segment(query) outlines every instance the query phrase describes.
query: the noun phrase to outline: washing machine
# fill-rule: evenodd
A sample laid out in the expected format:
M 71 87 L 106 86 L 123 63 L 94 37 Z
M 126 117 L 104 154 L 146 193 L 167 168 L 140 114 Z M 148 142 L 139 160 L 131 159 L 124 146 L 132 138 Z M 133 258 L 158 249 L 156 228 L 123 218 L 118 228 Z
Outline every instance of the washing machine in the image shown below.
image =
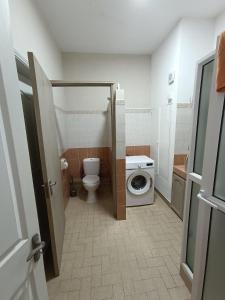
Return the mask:
M 154 160 L 153 160 L 147 156 L 127 156 L 126 159 L 126 206 L 135 206 L 153 204 L 154 202 Z

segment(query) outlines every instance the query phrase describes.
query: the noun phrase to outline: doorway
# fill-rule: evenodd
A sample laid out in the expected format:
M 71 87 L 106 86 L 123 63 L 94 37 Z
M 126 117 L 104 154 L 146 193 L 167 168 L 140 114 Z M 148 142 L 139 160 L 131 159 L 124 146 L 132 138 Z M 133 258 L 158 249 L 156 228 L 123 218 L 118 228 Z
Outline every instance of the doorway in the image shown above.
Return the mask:
M 52 207 L 48 198 L 48 193 L 46 196 L 46 188 L 43 184 L 45 175 L 43 172 L 43 147 L 40 141 L 40 129 L 38 126 L 36 107 L 39 96 L 37 92 L 38 88 L 42 88 L 42 84 L 38 86 L 38 79 L 35 83 L 35 89 L 32 89 L 32 71 L 36 71 L 40 77 L 43 76 L 47 83 L 47 78 L 32 53 L 28 53 L 32 68 L 29 68 L 27 63 L 16 54 L 16 63 L 21 92 L 21 100 L 23 105 L 24 119 L 26 129 L 33 179 L 33 183 L 35 192 L 37 208 L 42 240 L 46 240 L 46 248 L 44 252 L 44 257 L 46 278 L 49 279 L 59 274 L 62 251 L 57 258 L 56 239 L 54 221 L 52 211 Z M 120 149 L 119 157 L 116 151 L 118 147 L 116 142 L 119 127 L 121 127 L 119 121 L 116 122 L 116 112 L 121 115 L 123 110 L 119 109 L 121 105 L 121 98 L 118 102 L 118 108 L 116 105 L 116 93 L 115 84 L 112 82 L 60 82 L 56 81 L 52 82 L 48 81 L 48 86 L 49 90 L 57 86 L 79 86 L 83 87 L 88 86 L 102 86 L 110 88 L 110 107 L 111 129 L 111 139 L 110 152 L 113 199 L 113 214 L 116 219 L 125 219 L 126 214 L 125 207 L 125 197 L 121 198 L 125 193 L 125 186 L 121 182 L 121 178 L 125 177 L 125 162 L 124 158 L 125 152 L 125 146 L 120 142 Z M 45 102 L 48 97 L 42 93 L 42 98 Z M 52 190 L 48 182 L 48 188 L 51 193 Z M 59 247 L 62 249 L 63 242 L 60 243 Z M 58 151 L 57 145 L 53 151 Z M 58 223 L 61 218 L 57 218 Z M 55 120 L 55 111 L 53 113 Z M 59 164 L 59 155 L 57 158 Z
M 30 160 L 33 184 L 35 196 L 38 218 L 41 237 L 41 240 L 45 242 L 45 247 L 43 251 L 43 256 L 45 271 L 46 279 L 48 280 L 56 276 L 57 272 L 54 266 L 54 261 L 52 247 L 53 249 L 51 234 L 50 229 L 49 218 L 46 195 L 43 186 L 44 181 L 41 162 L 41 156 L 39 148 L 38 132 L 35 114 L 35 109 L 34 105 L 33 92 L 31 85 L 30 75 L 28 66 L 16 55 L 16 63 L 19 82 L 21 97 L 24 119 L 25 126 Z

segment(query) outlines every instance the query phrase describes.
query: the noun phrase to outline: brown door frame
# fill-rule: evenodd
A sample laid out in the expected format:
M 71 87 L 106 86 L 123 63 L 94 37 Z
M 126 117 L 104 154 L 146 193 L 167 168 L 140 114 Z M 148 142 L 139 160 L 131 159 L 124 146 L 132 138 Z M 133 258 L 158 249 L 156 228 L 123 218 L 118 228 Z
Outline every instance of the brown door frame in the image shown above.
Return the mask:
M 113 195 L 114 211 L 114 215 L 117 220 L 126 219 L 126 216 L 121 216 L 121 214 L 119 211 L 119 196 L 117 192 L 117 180 L 118 168 L 116 154 L 116 96 L 115 98 L 116 90 L 116 83 L 112 81 L 73 81 L 55 80 L 51 80 L 52 87 L 109 87 L 110 89 L 111 111 L 111 123 L 112 143 L 112 147 L 111 151 L 112 153 L 111 157 L 112 161 L 111 160 L 112 170 L 112 187 Z

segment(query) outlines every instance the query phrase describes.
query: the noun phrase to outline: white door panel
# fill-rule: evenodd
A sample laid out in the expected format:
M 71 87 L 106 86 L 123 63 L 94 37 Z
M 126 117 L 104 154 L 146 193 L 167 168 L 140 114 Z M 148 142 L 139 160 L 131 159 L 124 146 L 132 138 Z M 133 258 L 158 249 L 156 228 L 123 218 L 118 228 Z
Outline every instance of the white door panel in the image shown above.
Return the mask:
M 31 249 L 31 239 L 34 234 L 39 233 L 39 229 L 33 187 L 26 136 L 22 107 L 20 96 L 17 74 L 11 37 L 8 1 L 2 0 L 0 3 L 0 107 L 0 189 L 1 193 L 0 226 L 0 299 L 6 300 L 13 299 L 34 299 L 47 300 L 48 298 L 42 257 L 37 263 L 26 261 Z
M 194 260 L 194 274 L 192 290 L 192 300 L 209 300 L 213 299 L 217 300 L 221 300 L 225 299 L 225 289 L 224 285 L 225 269 L 225 260 L 224 256 L 225 246 L 225 237 L 224 233 L 225 219 L 225 205 L 224 201 L 225 195 L 224 183 L 225 157 L 225 94 L 216 92 L 214 83 L 216 79 L 216 68 L 217 64 L 215 61 L 214 70 L 211 82 L 211 91 L 210 95 L 208 116 L 203 164 L 201 190 L 198 195 L 199 201 L 199 206 L 196 241 L 196 248 Z
M 210 92 L 212 81 L 214 61 L 215 54 L 211 54 L 199 61 L 197 69 L 193 110 L 193 122 L 191 146 L 187 174 L 185 202 L 184 217 L 184 226 L 181 259 L 181 265 L 190 285 L 192 284 L 196 247 L 197 225 L 198 221 L 199 201 L 198 194 L 201 188 L 202 180 L 202 166 L 205 148 L 205 136 L 207 124 L 209 102 L 210 96 Z
M 14 185 L 13 185 L 11 169 L 7 155 L 8 152 L 6 146 L 6 141 L 5 136 L 3 137 L 4 133 L 4 129 L 2 119 L 2 115 L 0 111 L 0 126 L 1 130 L 0 135 L 0 167 L 1 173 L 0 190 L 3 196 L 1 200 L 0 219 L 0 234 L 1 238 L 0 249 L 0 255 L 2 258 L 9 248 L 11 248 L 15 243 L 21 239 L 21 233 L 18 215 L 17 211 L 18 211 L 17 207 L 14 208 L 14 205 L 16 205 L 16 198 Z M 9 229 L 5 235 L 5 228 Z M 4 137 L 4 143 L 2 142 Z

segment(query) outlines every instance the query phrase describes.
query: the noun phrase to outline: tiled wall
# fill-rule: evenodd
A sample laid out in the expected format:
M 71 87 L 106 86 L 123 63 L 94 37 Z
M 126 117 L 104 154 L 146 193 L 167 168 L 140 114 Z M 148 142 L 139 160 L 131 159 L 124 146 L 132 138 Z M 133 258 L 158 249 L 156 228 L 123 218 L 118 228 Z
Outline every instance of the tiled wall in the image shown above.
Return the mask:
M 111 171 L 110 172 L 111 167 L 110 154 L 109 147 L 95 147 L 93 148 L 72 148 L 67 150 L 63 155 L 67 160 L 69 165 L 68 169 L 69 175 L 73 176 L 77 181 L 82 180 L 80 179 L 84 176 L 83 167 L 83 160 L 84 158 L 93 157 L 99 157 L 100 159 L 100 173 L 101 181 L 104 182 L 108 182 L 110 181 Z
M 68 170 L 62 171 L 65 204 L 67 203 L 69 194 L 69 186 L 70 176 L 74 177 L 76 181 L 80 181 L 84 175 L 83 168 L 83 159 L 89 157 L 99 157 L 101 162 L 100 171 L 101 183 L 112 182 L 112 139 L 110 126 L 111 122 L 111 111 L 108 106 L 108 111 L 58 111 L 58 119 L 62 120 L 62 113 L 64 116 L 64 127 L 58 128 L 64 133 L 60 143 L 64 145 L 65 150 L 62 156 L 66 158 L 69 164 Z M 116 213 L 117 219 L 121 220 L 126 219 L 126 200 L 125 177 L 125 155 L 145 155 L 150 156 L 150 138 L 151 128 L 150 124 L 151 116 L 151 112 L 149 109 L 145 110 L 141 109 L 129 109 L 125 110 L 125 106 L 124 95 L 117 95 L 116 104 L 116 138 L 114 144 L 116 141 L 116 150 L 115 154 L 116 158 L 115 165 L 116 169 L 116 196 L 117 202 Z M 125 148 L 125 139 L 128 146 Z M 127 123 L 125 128 L 125 117 Z
M 124 90 L 117 90 L 116 93 L 115 109 L 116 113 L 116 119 L 115 123 L 116 127 L 116 137 L 115 135 L 116 143 L 116 187 L 115 185 L 116 191 L 116 216 L 118 220 L 126 220 L 126 197 L 125 174 L 125 157 L 126 153 L 125 140 L 125 111 Z
M 106 147 L 111 145 L 110 124 L 110 109 L 105 111 L 95 110 L 86 111 L 82 110 L 67 111 L 56 107 L 57 124 L 57 128 L 59 140 L 59 145 L 60 153 L 63 153 L 65 149 L 76 148 Z M 124 106 L 125 122 L 125 135 L 126 145 L 138 146 L 145 145 L 151 145 L 151 109 L 132 108 L 129 109 Z
M 111 136 L 109 135 L 110 129 L 110 121 L 109 117 L 110 109 L 110 103 L 108 103 L 108 108 L 105 110 L 66 110 L 59 107 L 55 105 L 57 131 L 58 141 L 60 153 L 63 153 L 66 149 L 75 148 L 106 147 L 110 145 L 111 140 Z
M 100 157 L 100 178 L 102 184 L 106 184 L 111 183 L 112 176 L 111 153 L 111 149 L 108 147 L 96 147 L 94 148 L 75 148 L 69 149 L 64 152 L 61 157 L 66 158 L 69 165 L 68 169 L 62 171 L 63 197 L 64 195 L 64 208 L 67 204 L 69 199 L 70 191 L 70 187 L 69 185 L 72 175 L 76 181 L 80 183 L 84 175 L 83 166 L 83 159 L 90 157 Z
M 117 159 L 116 162 L 116 185 L 117 205 L 117 219 L 120 220 L 125 220 L 126 218 L 126 190 L 125 167 L 125 159 Z
M 175 154 L 174 157 L 174 165 L 184 165 L 186 164 L 186 160 L 187 156 L 186 154 Z
M 138 108 L 128 109 L 127 107 L 125 117 L 126 122 L 125 126 L 126 130 L 126 145 L 150 145 L 151 143 L 151 131 L 152 127 L 151 124 L 152 115 L 151 113 L 151 109 Z
M 128 156 L 145 155 L 149 157 L 150 157 L 150 146 L 148 145 L 143 145 L 141 146 L 126 146 L 126 155 Z
M 175 140 L 175 154 L 185 154 L 189 153 L 189 149 L 191 136 L 192 124 L 192 105 L 190 104 L 178 104 L 177 107 L 176 127 Z
M 64 205 L 64 209 L 67 205 L 69 200 L 70 194 L 70 185 L 69 187 L 70 178 L 69 169 L 64 169 L 66 170 L 61 170 L 62 181 L 63 193 Z M 64 152 L 61 157 L 60 158 L 64 157 Z
M 78 148 L 104 147 L 107 147 L 109 144 L 108 128 L 107 111 L 89 111 L 91 112 L 85 111 L 80 112 L 76 111 L 74 112 L 70 112 L 65 114 L 66 138 L 66 149 L 70 149 L 75 147 Z
M 64 153 L 66 145 L 66 136 L 65 119 L 64 112 L 60 107 L 56 106 L 55 105 L 56 118 L 56 122 L 57 138 L 59 154 L 60 156 L 63 152 Z

